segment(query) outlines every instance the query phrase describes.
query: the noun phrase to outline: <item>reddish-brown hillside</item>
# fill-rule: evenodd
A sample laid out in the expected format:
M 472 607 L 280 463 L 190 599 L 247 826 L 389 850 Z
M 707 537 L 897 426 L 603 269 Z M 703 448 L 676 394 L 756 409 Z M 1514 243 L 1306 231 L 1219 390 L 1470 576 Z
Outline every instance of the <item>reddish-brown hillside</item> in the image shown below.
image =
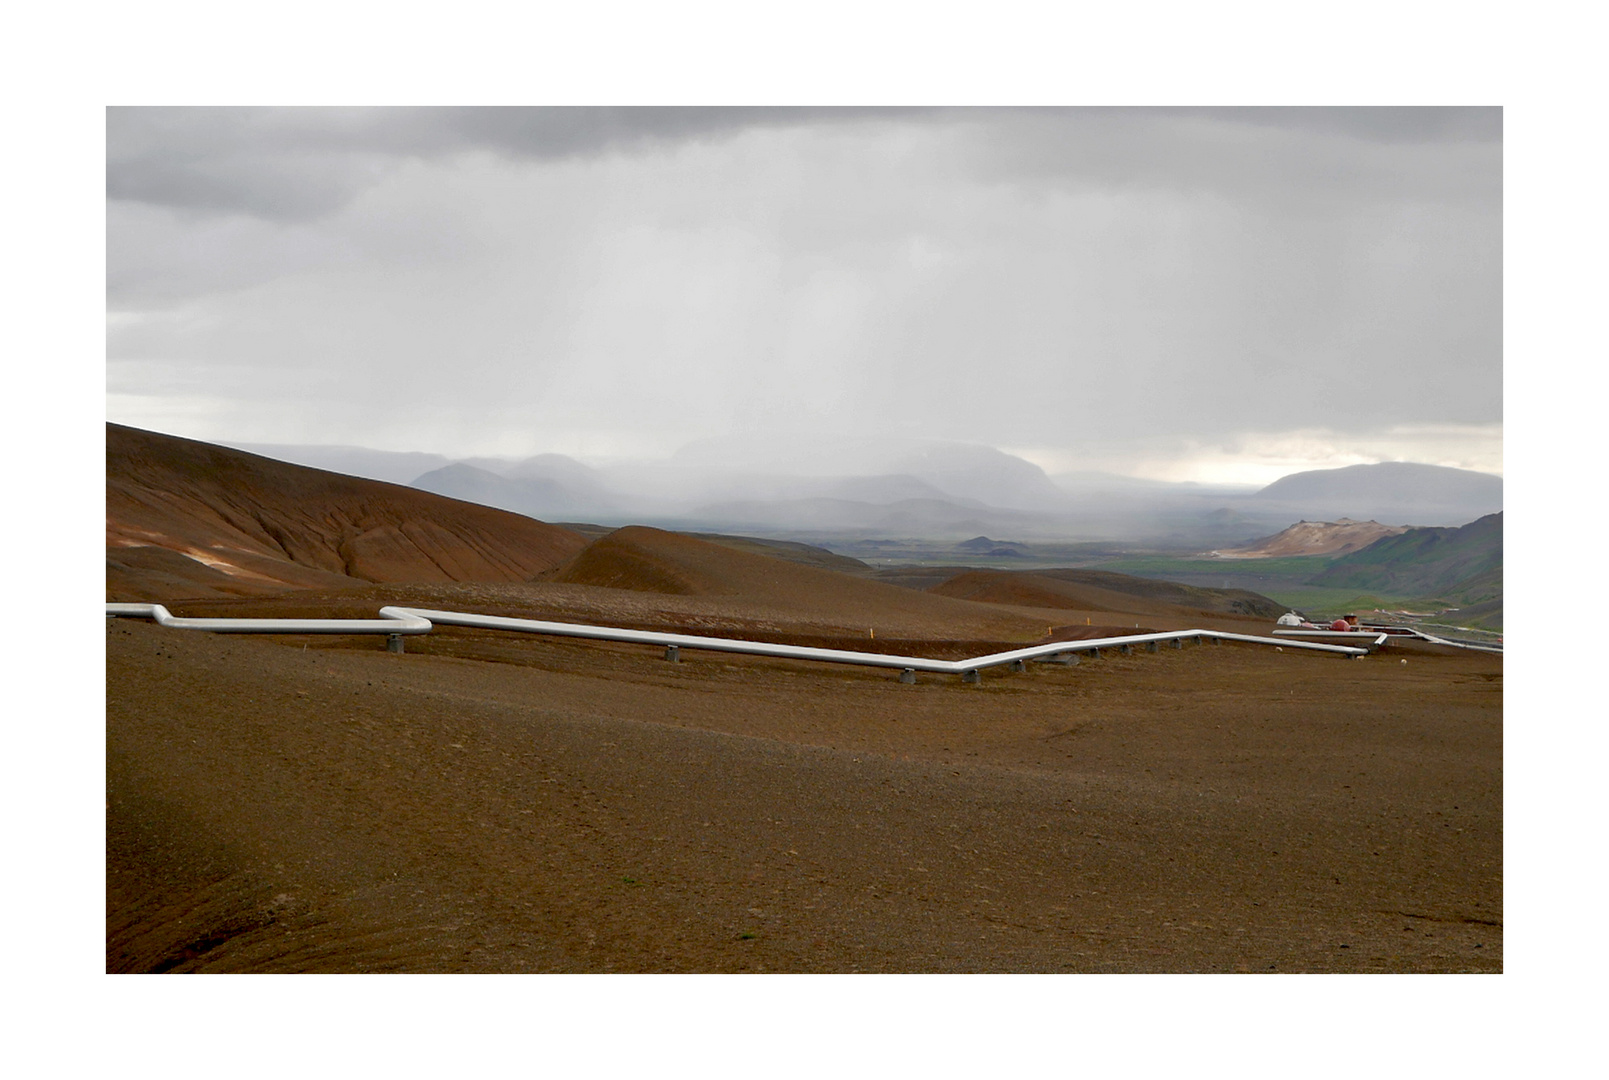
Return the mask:
M 1262 558 L 1288 556 L 1340 555 L 1360 550 L 1385 537 L 1399 535 L 1407 531 L 1406 527 L 1382 525 L 1374 521 L 1361 522 L 1343 518 L 1335 522 L 1299 522 L 1275 535 L 1257 540 L 1242 548 L 1220 550 L 1214 553 L 1221 558 Z
M 736 549 L 649 527 L 631 526 L 603 536 L 555 572 L 542 576 L 545 582 L 584 585 L 681 596 L 741 598 L 744 604 L 793 617 L 825 619 L 837 624 L 877 628 L 879 633 L 923 634 L 941 627 L 957 636 L 1013 638 L 1042 636 L 1047 626 L 1038 620 L 978 605 Z
M 1177 609 L 1171 605 L 1099 588 L 1062 582 L 1034 574 L 1008 571 L 972 570 L 958 575 L 928 590 L 934 594 L 979 602 L 1041 608 L 1121 612 L 1139 614 L 1177 614 Z
M 330 588 L 370 582 L 522 582 L 565 561 L 586 546 L 585 537 L 529 518 L 404 487 L 293 465 L 201 442 L 107 424 L 107 498 L 108 596 L 119 600 L 259 594 L 293 588 Z
M 1244 590 L 1209 589 L 1101 571 L 1052 569 L 1040 572 L 977 570 L 961 573 L 930 588 L 929 593 L 977 602 L 1039 608 L 1124 613 L 1175 618 L 1200 613 L 1214 613 L 1275 617 L 1282 606 L 1269 598 Z

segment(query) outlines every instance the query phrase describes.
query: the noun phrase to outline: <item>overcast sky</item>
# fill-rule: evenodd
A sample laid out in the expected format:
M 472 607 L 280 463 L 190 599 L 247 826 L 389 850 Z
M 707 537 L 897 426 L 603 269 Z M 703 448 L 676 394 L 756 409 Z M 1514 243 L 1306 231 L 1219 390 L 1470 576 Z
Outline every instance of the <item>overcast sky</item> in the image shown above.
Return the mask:
M 1502 471 L 1502 135 L 1499 109 L 992 110 L 560 109 L 113 109 L 108 112 L 108 419 L 192 437 L 242 442 L 339 443 L 467 456 L 561 452 L 593 461 L 663 457 L 699 441 L 794 457 L 871 435 L 986 443 L 1023 455 L 1053 472 L 1093 468 L 1161 478 L 1264 482 L 1298 469 L 1397 459 Z

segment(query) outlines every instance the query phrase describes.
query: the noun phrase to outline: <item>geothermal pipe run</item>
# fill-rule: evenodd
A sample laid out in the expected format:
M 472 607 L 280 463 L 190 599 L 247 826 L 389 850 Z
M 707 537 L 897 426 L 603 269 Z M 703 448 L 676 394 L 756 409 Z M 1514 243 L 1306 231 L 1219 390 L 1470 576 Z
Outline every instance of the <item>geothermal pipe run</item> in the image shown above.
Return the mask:
M 1391 637 L 1407 637 L 1442 646 L 1499 654 L 1504 652 L 1503 647 L 1474 642 L 1453 640 L 1430 634 L 1413 627 L 1393 627 L 1387 632 L 1372 627 L 1364 630 L 1354 631 L 1337 631 L 1321 629 L 1281 628 L 1272 631 L 1278 637 L 1288 639 L 1293 638 L 1322 641 L 1349 641 L 1372 642 L 1375 648 L 1384 640 Z
M 378 619 L 183 618 L 172 615 L 163 605 L 146 603 L 107 603 L 106 616 L 148 618 L 165 627 L 223 633 L 324 634 L 387 634 L 391 651 L 402 652 L 403 636 L 430 633 L 435 624 L 661 646 L 666 649 L 666 659 L 678 659 L 682 648 L 897 669 L 905 682 L 918 671 L 961 675 L 966 682 L 976 682 L 979 669 L 1007 665 L 1021 671 L 1026 661 L 1110 649 L 1126 651 L 1132 646 L 1171 642 L 1180 649 L 1186 640 L 1240 642 L 1336 654 L 1359 659 L 1383 644 L 1387 635 L 1352 635 L 1369 639 L 1356 645 L 1334 645 L 1198 629 L 1049 643 L 957 661 L 953 661 L 680 634 L 543 621 L 467 613 L 387 606 L 380 609 Z

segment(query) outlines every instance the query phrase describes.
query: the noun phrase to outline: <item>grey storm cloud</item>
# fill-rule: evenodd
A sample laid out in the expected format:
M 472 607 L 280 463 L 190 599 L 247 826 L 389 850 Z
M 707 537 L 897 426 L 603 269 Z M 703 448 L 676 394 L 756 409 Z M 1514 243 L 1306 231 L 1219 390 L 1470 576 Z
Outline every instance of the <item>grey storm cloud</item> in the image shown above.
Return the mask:
M 1191 165 L 1168 140 L 1154 139 L 1156 125 L 1181 122 L 1266 128 L 1294 134 L 1329 135 L 1382 144 L 1493 143 L 1501 139 L 1501 110 L 1488 108 L 1110 108 L 1054 109 L 696 107 L 158 108 L 115 107 L 108 110 L 108 197 L 204 212 L 238 212 L 291 221 L 331 211 L 399 161 L 478 151 L 541 160 L 696 139 L 713 139 L 755 127 L 899 120 L 962 123 L 994 122 L 1010 137 L 1024 138 L 1024 151 L 1007 157 L 1031 162 L 1030 146 L 1051 155 L 1059 166 L 1109 171 L 1121 178 L 1170 175 Z M 1256 170 L 1256 158 L 1241 155 L 1243 165 Z M 1166 165 L 1146 150 L 1165 155 Z M 1234 142 L 1221 144 L 1234 156 Z
M 1382 143 L 1461 142 L 1496 142 L 1502 138 L 1502 110 L 1496 107 L 1315 107 L 1265 106 L 1245 107 L 1159 108 L 1150 111 L 1174 117 L 1230 121 L 1250 125 L 1340 135 Z
M 452 452 L 664 452 L 696 439 L 793 430 L 831 439 L 866 433 L 992 443 L 1064 463 L 1118 467 L 1148 455 L 1323 453 L 1325 444 L 1368 458 L 1451 431 L 1429 458 L 1468 464 L 1459 433 L 1484 432 L 1486 465 L 1501 421 L 1502 112 L 1494 108 L 423 108 L 115 108 L 108 111 L 109 408 L 128 420 L 267 442 L 344 442 Z
M 884 116 L 912 117 L 931 110 L 739 107 L 507 107 L 339 108 L 115 107 L 108 110 L 108 198 L 213 213 L 239 212 L 276 220 L 299 220 L 330 212 L 402 161 L 481 151 L 521 158 L 548 160 L 685 140 L 709 139 L 757 126 L 863 121 Z

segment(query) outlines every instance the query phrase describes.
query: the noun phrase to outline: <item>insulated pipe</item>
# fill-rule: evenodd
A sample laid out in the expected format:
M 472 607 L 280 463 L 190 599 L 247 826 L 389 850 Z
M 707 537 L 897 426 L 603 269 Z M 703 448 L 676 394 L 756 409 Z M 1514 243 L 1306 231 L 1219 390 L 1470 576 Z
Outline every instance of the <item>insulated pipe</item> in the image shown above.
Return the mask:
M 1430 643 L 1458 648 L 1502 655 L 1504 651 L 1502 646 L 1451 640 L 1416 630 L 1412 630 L 1413 636 Z
M 175 617 L 161 604 L 137 603 L 107 603 L 106 616 L 144 617 L 154 619 L 159 625 L 172 628 L 201 630 L 220 633 L 343 634 L 393 634 L 412 635 L 429 633 L 433 627 L 429 621 L 398 608 L 385 607 L 380 610 L 381 619 L 287 619 L 265 618 L 191 618 Z
M 1367 650 L 1372 652 L 1378 649 L 1392 636 L 1401 636 L 1378 631 L 1338 631 L 1292 628 L 1288 629 L 1277 629 L 1272 632 L 1278 637 L 1287 638 L 1317 639 L 1323 641 L 1356 641 L 1366 644 Z
M 1284 628 L 1273 630 L 1274 634 L 1281 637 L 1295 637 L 1333 641 L 1357 640 L 1364 638 L 1373 638 L 1371 649 L 1379 647 L 1393 638 L 1408 637 L 1434 644 L 1501 655 L 1504 651 L 1502 646 L 1451 640 L 1434 635 L 1413 627 L 1393 627 L 1389 631 L 1374 629 L 1358 631 L 1334 631 L 1318 629 Z
M 384 608 L 380 613 L 406 613 L 437 624 L 514 631 L 749 654 L 956 674 L 979 668 L 998 666 L 1046 655 L 1197 636 L 1304 649 L 1350 656 L 1368 653 L 1364 648 L 1289 641 L 1198 629 L 1044 644 L 958 661 L 950 661 L 668 633 L 553 622 L 415 608 Z
M 1375 640 L 1391 636 L 1381 631 L 1337 631 L 1325 629 L 1277 628 L 1272 633 L 1279 637 L 1297 637 L 1327 640 Z
M 1500 647 L 1451 641 L 1427 637 L 1426 640 L 1434 644 L 1444 645 L 1467 650 L 1478 651 L 1503 656 L 1505 651 Z
M 629 629 L 543 621 L 469 613 L 387 606 L 380 609 L 381 620 L 362 620 L 177 618 L 159 604 L 106 604 L 106 615 L 151 618 L 166 627 L 232 633 L 424 634 L 438 624 L 662 646 L 668 650 L 684 648 L 947 674 L 960 674 L 1061 653 L 1073 653 L 1194 637 L 1270 645 L 1350 656 L 1364 656 L 1370 649 L 1245 635 L 1198 629 L 1049 643 L 958 661 L 951 661 Z
M 659 646 L 797 659 L 813 660 L 949 674 L 954 674 L 977 665 L 970 662 L 962 664 L 930 659 L 849 651 L 621 628 L 605 627 L 426 609 L 384 608 L 381 613 L 406 613 L 435 624 L 510 631 Z

